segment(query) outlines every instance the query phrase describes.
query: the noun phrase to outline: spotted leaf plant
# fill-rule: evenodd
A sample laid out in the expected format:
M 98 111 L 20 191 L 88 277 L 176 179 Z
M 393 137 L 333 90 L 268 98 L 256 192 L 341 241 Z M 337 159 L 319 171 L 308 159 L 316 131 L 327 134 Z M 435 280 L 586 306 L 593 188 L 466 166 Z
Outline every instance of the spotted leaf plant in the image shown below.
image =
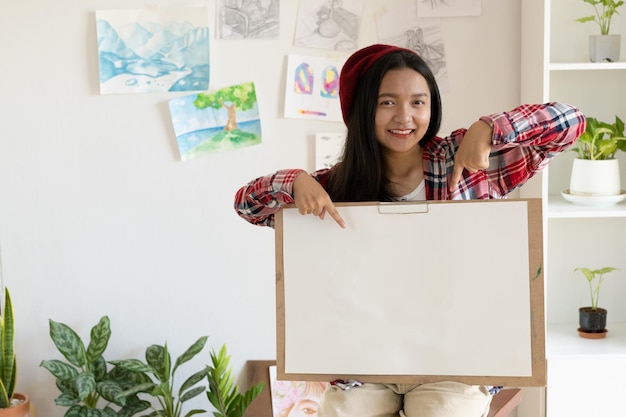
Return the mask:
M 49 328 L 50 336 L 56 347 L 65 360 L 55 359 L 41 361 L 41 366 L 48 370 L 56 379 L 56 385 L 61 393 L 55 400 L 55 404 L 59 406 L 68 407 L 64 417 L 130 417 L 150 407 L 149 402 L 140 400 L 136 395 L 129 395 L 122 398 L 118 397 L 119 393 L 134 385 L 145 382 L 141 375 L 129 372 L 119 368 L 109 367 L 103 355 L 107 347 L 111 335 L 110 322 L 108 316 L 103 316 L 91 330 L 89 344 L 86 346 L 78 334 L 66 324 L 49 319 Z

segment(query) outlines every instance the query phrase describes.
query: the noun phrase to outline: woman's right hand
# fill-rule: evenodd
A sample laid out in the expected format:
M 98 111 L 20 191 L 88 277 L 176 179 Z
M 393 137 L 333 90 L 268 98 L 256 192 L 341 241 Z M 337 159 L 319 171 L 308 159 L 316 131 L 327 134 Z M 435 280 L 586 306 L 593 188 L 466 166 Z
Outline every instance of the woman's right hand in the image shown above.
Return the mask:
M 295 179 L 293 185 L 293 196 L 295 204 L 301 215 L 313 214 L 323 220 L 327 212 L 336 222 L 340 227 L 345 228 L 345 222 L 338 212 L 330 197 L 318 181 L 305 171 L 302 171 Z

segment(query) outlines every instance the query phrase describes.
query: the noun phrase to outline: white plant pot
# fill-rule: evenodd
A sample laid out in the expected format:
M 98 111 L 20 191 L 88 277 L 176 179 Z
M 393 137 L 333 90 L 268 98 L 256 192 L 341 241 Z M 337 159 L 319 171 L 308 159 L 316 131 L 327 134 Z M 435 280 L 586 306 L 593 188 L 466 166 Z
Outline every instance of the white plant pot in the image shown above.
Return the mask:
M 590 35 L 589 40 L 589 54 L 591 62 L 618 62 L 620 58 L 621 35 L 617 34 L 610 35 Z
M 615 159 L 601 160 L 587 160 L 576 158 L 573 162 L 570 180 L 570 185 L 569 192 L 571 195 L 596 197 L 597 196 L 615 196 L 621 194 L 620 173 L 619 160 Z

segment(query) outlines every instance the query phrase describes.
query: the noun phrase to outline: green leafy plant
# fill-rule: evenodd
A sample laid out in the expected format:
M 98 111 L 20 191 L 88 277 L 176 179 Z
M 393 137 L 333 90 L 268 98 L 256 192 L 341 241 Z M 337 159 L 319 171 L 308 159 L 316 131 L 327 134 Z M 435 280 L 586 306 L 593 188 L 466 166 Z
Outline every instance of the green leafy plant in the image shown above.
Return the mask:
M 129 417 L 148 408 L 150 404 L 146 401 L 142 401 L 136 396 L 127 396 L 118 400 L 117 394 L 131 386 L 143 382 L 135 374 L 114 368 L 109 370 L 103 356 L 111 335 L 109 316 L 103 316 L 91 330 L 89 343 L 87 347 L 77 333 L 67 325 L 49 319 L 49 328 L 50 336 L 58 350 L 65 358 L 67 362 L 56 359 L 42 361 L 40 365 L 49 371 L 56 379 L 56 386 L 62 392 L 55 400 L 56 405 L 69 407 L 64 417 Z
M 608 35 L 610 31 L 611 20 L 614 14 L 618 14 L 617 9 L 623 5 L 625 1 L 619 0 L 620 1 L 610 0 L 582 0 L 594 7 L 595 14 L 576 19 L 576 21 L 583 23 L 588 22 L 593 22 L 597 23 L 600 29 L 600 33 L 603 35 Z
M 585 131 L 577 140 L 573 150 L 577 152 L 579 159 L 596 160 L 614 159 L 617 150 L 626 151 L 626 137 L 624 137 L 624 122 L 617 116 L 615 116 L 615 122 L 611 124 L 588 116 Z
M 207 376 L 210 369 L 206 366 L 189 377 L 181 384 L 176 392 L 175 375 L 180 366 L 195 357 L 205 346 L 207 336 L 202 336 L 194 343 L 180 356 L 175 361 L 173 368 L 167 344 L 162 345 L 152 345 L 147 348 L 145 354 L 146 363 L 137 359 L 117 360 L 109 362 L 117 369 L 133 373 L 141 377 L 143 381 L 117 394 L 118 401 L 127 398 L 131 398 L 139 394 L 144 394 L 155 399 L 160 408 L 153 408 L 153 412 L 148 416 L 159 417 L 181 417 L 184 403 L 206 391 L 206 387 L 196 385 Z M 207 411 L 202 409 L 194 409 L 183 415 L 187 417 Z
M 594 310 L 598 308 L 598 303 L 601 286 L 604 280 L 604 275 L 618 269 L 613 267 L 606 267 L 599 269 L 592 270 L 585 267 L 577 268 L 573 272 L 580 271 L 584 276 L 589 283 L 589 287 L 591 299 L 591 306 Z
M 14 323 L 13 308 L 9 291 L 5 287 L 5 297 L 4 306 L 0 320 L 0 341 L 1 345 L 0 360 L 0 408 L 6 408 L 10 407 L 15 387 L 17 370 L 16 357 L 14 349 Z
M 217 411 L 213 413 L 215 417 L 242 417 L 250 404 L 262 391 L 264 387 L 263 381 L 251 387 L 243 395 L 239 391 L 238 386 L 234 384 L 234 380 L 231 369 L 229 367 L 230 357 L 227 353 L 226 347 L 224 344 L 219 352 L 212 351 L 211 354 L 212 365 L 210 367 L 210 371 L 207 376 L 209 383 L 209 389 L 206 396 Z

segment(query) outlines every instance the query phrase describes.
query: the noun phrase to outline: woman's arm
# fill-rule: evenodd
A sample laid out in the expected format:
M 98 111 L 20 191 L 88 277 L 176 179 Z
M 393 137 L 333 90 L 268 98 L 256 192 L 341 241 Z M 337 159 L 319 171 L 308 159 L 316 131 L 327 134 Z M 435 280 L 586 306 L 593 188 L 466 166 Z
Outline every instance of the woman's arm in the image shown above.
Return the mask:
M 274 214 L 287 204 L 297 202 L 294 198 L 294 185 L 299 174 L 309 175 L 302 169 L 285 169 L 266 176 L 260 177 L 251 181 L 236 192 L 234 203 L 234 207 L 238 215 L 250 223 L 261 226 L 274 227 Z M 312 214 L 323 217 L 326 211 L 314 206 L 319 202 L 319 198 L 312 198 L 318 196 L 319 192 L 307 191 L 305 186 L 305 190 L 300 190 L 301 200 L 298 204 L 301 214 Z M 323 169 L 310 174 L 318 183 L 324 183 L 328 175 L 329 169 Z M 340 224 L 341 219 L 332 206 L 328 213 Z M 319 190 L 327 197 L 322 187 L 318 186 Z
M 570 105 L 562 103 L 522 105 L 510 111 L 481 117 L 480 120 L 491 127 L 491 147 L 486 169 L 472 174 L 465 178 L 465 186 L 473 187 L 481 177 L 489 182 L 490 194 L 503 196 L 524 183 L 549 163 L 552 157 L 571 147 L 579 136 L 584 132 L 586 120 L 581 111 Z M 468 130 L 460 141 L 460 147 L 464 146 L 463 142 L 471 137 Z M 461 182 L 460 187 L 465 188 Z
M 305 171 L 301 169 L 283 169 L 272 174 L 257 178 L 251 181 L 237 191 L 234 201 L 234 207 L 238 215 L 252 224 L 262 226 L 274 227 L 274 213 L 281 209 L 285 205 L 294 202 L 293 195 L 293 184 L 297 175 Z

